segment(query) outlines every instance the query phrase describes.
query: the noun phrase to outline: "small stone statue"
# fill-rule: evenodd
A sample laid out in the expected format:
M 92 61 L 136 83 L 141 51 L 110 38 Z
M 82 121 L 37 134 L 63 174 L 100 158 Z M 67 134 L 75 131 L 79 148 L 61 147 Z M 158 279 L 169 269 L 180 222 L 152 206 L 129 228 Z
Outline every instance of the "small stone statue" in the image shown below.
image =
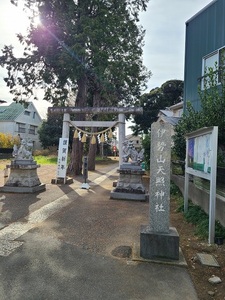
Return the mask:
M 123 162 L 127 163 L 129 160 L 130 158 L 133 163 L 137 163 L 140 164 L 144 159 L 144 149 L 143 149 L 139 152 L 136 150 L 133 144 L 133 141 L 125 141 L 124 140 L 122 149 L 123 151 L 123 157 L 122 155 Z
M 22 139 L 20 148 L 19 149 L 17 152 L 16 159 L 23 160 L 33 160 L 32 154 L 33 146 L 33 142 L 28 139 Z
M 122 158 L 123 162 L 128 162 L 129 159 L 129 155 L 128 150 L 129 150 L 128 146 L 128 142 L 126 139 L 123 143 L 123 145 L 122 149 L 123 153 Z
M 12 156 L 16 158 L 18 154 L 18 149 L 17 145 L 14 145 L 13 148 Z
M 144 149 L 141 149 L 141 150 L 138 154 L 137 160 L 139 164 L 144 161 Z

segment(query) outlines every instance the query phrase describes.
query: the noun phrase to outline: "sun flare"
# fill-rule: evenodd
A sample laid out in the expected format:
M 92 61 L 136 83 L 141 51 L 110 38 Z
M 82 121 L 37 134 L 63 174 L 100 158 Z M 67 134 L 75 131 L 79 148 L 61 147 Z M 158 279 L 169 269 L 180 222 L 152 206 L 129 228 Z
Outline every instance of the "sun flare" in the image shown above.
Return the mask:
M 37 15 L 33 17 L 33 25 L 36 27 L 40 25 L 41 25 L 41 21 L 39 15 Z

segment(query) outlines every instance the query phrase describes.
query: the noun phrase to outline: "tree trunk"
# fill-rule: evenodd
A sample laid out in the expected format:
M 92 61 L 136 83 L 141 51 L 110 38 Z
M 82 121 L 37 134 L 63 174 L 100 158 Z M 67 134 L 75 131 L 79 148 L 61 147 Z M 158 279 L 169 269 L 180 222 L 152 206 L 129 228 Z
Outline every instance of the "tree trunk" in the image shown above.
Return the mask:
M 90 171 L 94 171 L 95 170 L 96 160 L 95 162 L 96 157 L 97 147 L 97 136 L 96 138 L 96 144 L 91 144 L 91 142 L 89 146 L 88 161 L 89 161 L 88 168 Z M 97 89 L 94 91 L 93 98 L 93 107 L 99 107 L 100 105 L 100 96 L 99 89 Z M 97 128 L 95 127 L 93 127 L 92 130 L 92 132 L 97 132 Z M 93 120 L 94 119 L 97 120 L 98 118 L 98 116 L 94 116 Z
M 77 138 L 73 139 L 71 155 L 70 158 L 70 162 L 68 166 L 67 173 L 72 176 L 77 175 L 81 175 L 82 173 L 82 165 L 83 147 L 83 143 Z M 87 79 L 85 75 L 85 74 L 77 81 L 78 87 L 78 92 L 75 105 L 77 107 L 85 107 L 87 102 Z M 85 115 L 83 114 L 77 114 L 76 116 L 76 120 L 79 121 L 84 121 L 85 119 Z

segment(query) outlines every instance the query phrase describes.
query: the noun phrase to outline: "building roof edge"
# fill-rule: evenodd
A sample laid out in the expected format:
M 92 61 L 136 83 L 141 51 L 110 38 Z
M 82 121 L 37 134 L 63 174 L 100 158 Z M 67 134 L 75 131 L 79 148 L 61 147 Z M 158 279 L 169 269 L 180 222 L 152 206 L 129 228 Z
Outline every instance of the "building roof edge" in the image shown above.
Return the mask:
M 209 4 L 204 7 L 190 18 L 185 22 L 186 25 L 200 14 L 207 9 L 216 2 L 219 0 L 213 0 L 213 1 L 209 3 Z

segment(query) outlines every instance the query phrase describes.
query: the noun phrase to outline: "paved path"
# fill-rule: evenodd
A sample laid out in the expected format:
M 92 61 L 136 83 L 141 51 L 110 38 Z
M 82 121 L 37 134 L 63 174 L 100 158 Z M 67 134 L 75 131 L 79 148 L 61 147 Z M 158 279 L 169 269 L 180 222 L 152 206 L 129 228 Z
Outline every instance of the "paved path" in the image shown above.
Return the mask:
M 112 189 L 112 182 L 118 178 L 116 170 L 118 165 L 101 166 L 96 172 L 89 172 L 89 178 L 90 190 L 81 189 L 82 177 L 78 178 L 70 185 L 54 185 L 50 183 L 55 174 L 55 166 L 43 166 L 38 171 L 41 182 L 46 184 L 46 191 L 38 194 L 24 194 L 0 193 L 0 286 L 0 300 L 24 300 L 33 299 L 53 300 L 57 299 L 74 300 L 88 299 L 121 300 L 142 300 L 152 299 L 195 300 L 197 297 L 187 269 L 183 267 L 134 261 L 128 252 L 134 245 L 139 243 L 140 233 L 140 225 L 148 223 L 148 203 L 140 202 L 111 200 L 109 196 Z M 3 170 L 0 174 L 0 185 L 3 185 Z

